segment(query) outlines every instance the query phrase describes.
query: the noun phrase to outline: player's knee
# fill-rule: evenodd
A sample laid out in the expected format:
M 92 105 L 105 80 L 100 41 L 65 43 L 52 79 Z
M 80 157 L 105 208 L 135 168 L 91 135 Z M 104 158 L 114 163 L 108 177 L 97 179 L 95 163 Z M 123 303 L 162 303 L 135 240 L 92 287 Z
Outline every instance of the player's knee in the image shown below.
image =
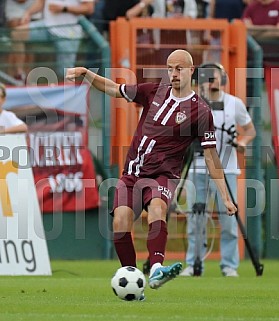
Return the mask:
M 166 219 L 167 210 L 167 206 L 165 202 L 163 200 L 159 199 L 153 199 L 150 203 L 148 207 L 148 217 L 149 223 L 150 223 L 157 220 L 161 220 L 165 221 Z
M 118 208 L 114 210 L 113 227 L 114 232 L 120 232 L 127 231 L 131 231 L 133 223 L 133 212 L 129 210 L 127 210 L 123 208 Z

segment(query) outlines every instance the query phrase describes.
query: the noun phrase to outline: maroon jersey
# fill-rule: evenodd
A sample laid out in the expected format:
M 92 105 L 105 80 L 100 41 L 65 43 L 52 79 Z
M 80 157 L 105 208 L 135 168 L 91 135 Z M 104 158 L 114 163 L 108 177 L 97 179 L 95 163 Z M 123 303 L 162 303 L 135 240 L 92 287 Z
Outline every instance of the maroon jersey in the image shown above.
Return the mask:
M 162 175 L 171 178 L 180 178 L 184 155 L 186 150 L 197 137 L 203 148 L 216 147 L 215 133 L 212 115 L 209 107 L 200 97 L 193 92 L 188 97 L 178 98 L 172 95 L 171 86 L 151 83 L 135 85 L 120 85 L 120 92 L 125 99 L 131 102 L 135 102 L 143 106 L 143 111 L 126 158 L 123 174 L 134 175 L 138 177 L 156 177 Z

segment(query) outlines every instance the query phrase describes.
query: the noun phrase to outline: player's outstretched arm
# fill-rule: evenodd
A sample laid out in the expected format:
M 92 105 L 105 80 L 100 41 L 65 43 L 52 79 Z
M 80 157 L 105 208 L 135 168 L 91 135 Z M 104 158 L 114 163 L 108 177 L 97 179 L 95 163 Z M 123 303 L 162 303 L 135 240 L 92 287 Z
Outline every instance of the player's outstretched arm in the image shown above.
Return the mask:
M 89 83 L 97 89 L 113 97 L 118 98 L 122 98 L 122 96 L 120 93 L 119 89 L 120 85 L 109 79 L 101 76 L 83 67 L 78 67 L 74 68 L 71 68 L 67 69 L 66 75 L 66 79 L 73 81 L 77 78 L 81 77 L 81 76 L 88 80 Z
M 225 182 L 223 169 L 219 157 L 215 148 L 206 148 L 208 149 L 204 149 L 204 153 L 205 161 L 211 177 L 214 181 L 220 193 L 225 206 L 227 210 L 228 215 L 232 215 L 236 213 L 237 209 L 236 207 L 231 200 L 226 186 L 226 182 Z

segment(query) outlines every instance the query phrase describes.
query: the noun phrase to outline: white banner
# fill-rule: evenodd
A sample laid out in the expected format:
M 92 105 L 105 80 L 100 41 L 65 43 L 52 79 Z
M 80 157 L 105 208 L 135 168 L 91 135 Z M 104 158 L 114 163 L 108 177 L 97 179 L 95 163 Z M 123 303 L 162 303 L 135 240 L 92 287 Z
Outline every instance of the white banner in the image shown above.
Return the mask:
M 0 138 L 0 275 L 52 275 L 48 252 L 42 220 L 33 175 L 32 168 L 29 162 L 29 156 L 25 135 L 23 134 L 15 135 L 1 135 Z

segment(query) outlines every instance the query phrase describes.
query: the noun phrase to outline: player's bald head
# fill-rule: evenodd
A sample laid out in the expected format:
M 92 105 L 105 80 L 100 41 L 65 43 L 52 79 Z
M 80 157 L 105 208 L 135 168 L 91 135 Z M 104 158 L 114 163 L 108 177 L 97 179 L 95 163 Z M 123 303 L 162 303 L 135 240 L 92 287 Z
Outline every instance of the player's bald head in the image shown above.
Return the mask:
M 180 49 L 174 51 L 168 56 L 167 61 L 167 63 L 168 65 L 173 63 L 174 62 L 179 62 L 186 65 L 188 67 L 193 66 L 193 60 L 191 55 L 188 51 Z

